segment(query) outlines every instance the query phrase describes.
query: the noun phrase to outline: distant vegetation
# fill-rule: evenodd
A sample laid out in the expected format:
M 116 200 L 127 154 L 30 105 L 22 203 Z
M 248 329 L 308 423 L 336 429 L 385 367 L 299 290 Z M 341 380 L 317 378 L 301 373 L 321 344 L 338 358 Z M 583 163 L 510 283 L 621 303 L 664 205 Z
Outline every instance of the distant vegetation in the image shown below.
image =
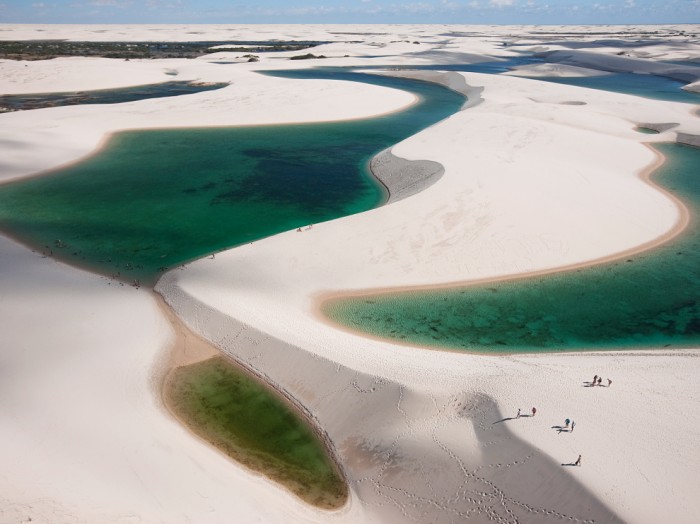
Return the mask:
M 153 98 L 169 97 L 225 88 L 229 83 L 207 83 L 184 81 L 173 81 L 161 83 L 123 88 L 73 92 L 41 93 L 35 93 L 12 95 L 0 95 L 0 113 L 10 111 L 27 110 L 68 105 L 89 104 L 107 104 L 120 103 Z
M 252 53 L 268 51 L 292 51 L 310 48 L 327 42 L 305 41 L 228 41 L 206 42 L 84 42 L 56 40 L 31 40 L 29 41 L 0 41 L 0 59 L 27 60 L 41 60 L 73 56 L 128 59 L 169 58 L 194 58 L 215 52 L 230 51 Z
M 323 55 L 315 55 L 310 53 L 306 53 L 308 54 L 293 56 L 289 59 L 292 60 L 299 60 L 316 59 L 320 59 L 327 58 Z

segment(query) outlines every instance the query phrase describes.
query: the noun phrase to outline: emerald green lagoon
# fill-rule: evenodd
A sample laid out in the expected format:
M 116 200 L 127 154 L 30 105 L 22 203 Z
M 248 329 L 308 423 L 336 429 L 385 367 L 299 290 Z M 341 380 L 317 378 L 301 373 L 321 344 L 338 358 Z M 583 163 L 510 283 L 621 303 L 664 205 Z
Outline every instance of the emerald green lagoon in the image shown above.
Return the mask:
M 287 76 L 301 78 L 332 78 L 361 81 L 405 90 L 420 96 L 420 102 L 403 111 L 381 117 L 336 123 L 135 131 L 116 133 L 102 150 L 77 164 L 38 176 L 0 186 L 0 231 L 46 254 L 70 263 L 127 281 L 152 285 L 162 271 L 215 252 L 289 230 L 368 210 L 385 202 L 386 192 L 368 171 L 369 160 L 378 152 L 449 116 L 464 105 L 464 96 L 435 84 L 404 79 L 327 71 L 288 72 Z
M 167 382 L 165 391 L 170 408 L 189 425 L 192 430 L 234 459 L 284 485 L 305 501 L 324 508 L 338 508 L 346 502 L 348 493 L 346 484 L 320 438 L 310 428 L 309 424 L 275 393 L 221 357 L 216 357 L 205 361 L 176 369 Z
M 683 348 L 700 346 L 700 208 L 700 149 L 675 144 L 655 145 L 668 159 L 654 175 L 654 180 L 684 201 L 691 211 L 691 222 L 684 233 L 658 248 L 611 263 L 547 275 L 443 290 L 383 294 L 328 301 L 323 308 L 325 314 L 337 323 L 362 332 L 409 344 L 489 353 L 538 352 L 643 348 Z

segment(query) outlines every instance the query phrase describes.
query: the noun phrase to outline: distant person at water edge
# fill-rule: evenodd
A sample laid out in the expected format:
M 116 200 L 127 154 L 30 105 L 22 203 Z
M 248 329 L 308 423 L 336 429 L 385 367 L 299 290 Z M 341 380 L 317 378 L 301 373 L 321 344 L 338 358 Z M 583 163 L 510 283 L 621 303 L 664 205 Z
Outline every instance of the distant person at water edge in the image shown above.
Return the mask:
M 532 409 L 532 416 L 534 417 L 536 413 L 536 409 L 534 406 Z

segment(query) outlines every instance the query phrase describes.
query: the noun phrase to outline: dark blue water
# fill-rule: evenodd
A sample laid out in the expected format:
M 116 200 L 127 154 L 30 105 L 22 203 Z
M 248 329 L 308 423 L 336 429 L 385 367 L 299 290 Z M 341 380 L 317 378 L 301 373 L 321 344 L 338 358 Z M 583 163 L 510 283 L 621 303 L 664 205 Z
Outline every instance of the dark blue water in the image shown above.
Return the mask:
M 608 73 L 603 75 L 594 77 L 574 77 L 570 78 L 552 77 L 528 77 L 538 80 L 632 95 L 661 100 L 696 104 L 700 104 L 700 94 L 683 90 L 685 83 L 665 77 L 645 74 L 625 73 Z M 425 70 L 467 72 L 490 74 L 501 74 L 512 70 L 520 66 L 533 65 L 547 63 L 543 59 L 528 55 L 521 55 L 496 61 L 490 61 L 472 64 L 449 64 L 402 66 L 374 66 L 378 69 Z
M 686 91 L 681 88 L 687 84 L 672 79 L 659 76 L 628 73 L 615 73 L 594 77 L 578 77 L 572 78 L 550 77 L 537 77 L 538 80 L 626 94 L 661 100 L 694 104 L 700 104 L 700 94 Z
M 0 109 L 13 111 L 18 110 L 25 110 L 69 105 L 90 104 L 111 104 L 129 102 L 154 98 L 170 97 L 220 89 L 230 84 L 226 83 L 210 83 L 206 84 L 183 81 L 175 81 L 156 84 L 116 89 L 51 93 L 40 93 L 16 95 L 8 95 L 0 96 Z
M 382 69 L 405 70 L 422 70 L 445 71 L 472 72 L 490 74 L 498 74 L 506 72 L 520 66 L 543 63 L 542 59 L 526 55 L 511 57 L 506 57 L 502 59 L 469 64 L 445 64 L 415 65 L 399 66 L 401 65 L 363 67 L 362 69 Z

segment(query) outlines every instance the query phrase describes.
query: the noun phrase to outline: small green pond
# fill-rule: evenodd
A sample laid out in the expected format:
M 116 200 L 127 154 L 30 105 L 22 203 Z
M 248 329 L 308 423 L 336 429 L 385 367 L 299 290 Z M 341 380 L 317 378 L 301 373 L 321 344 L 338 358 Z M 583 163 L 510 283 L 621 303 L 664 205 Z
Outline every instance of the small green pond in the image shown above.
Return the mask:
M 216 357 L 193 365 L 177 368 L 167 382 L 166 397 L 171 408 L 192 430 L 234 459 L 280 483 L 304 500 L 319 507 L 332 508 L 340 507 L 346 502 L 348 495 L 346 484 L 318 435 L 311 430 L 308 423 L 275 393 L 221 357 Z

